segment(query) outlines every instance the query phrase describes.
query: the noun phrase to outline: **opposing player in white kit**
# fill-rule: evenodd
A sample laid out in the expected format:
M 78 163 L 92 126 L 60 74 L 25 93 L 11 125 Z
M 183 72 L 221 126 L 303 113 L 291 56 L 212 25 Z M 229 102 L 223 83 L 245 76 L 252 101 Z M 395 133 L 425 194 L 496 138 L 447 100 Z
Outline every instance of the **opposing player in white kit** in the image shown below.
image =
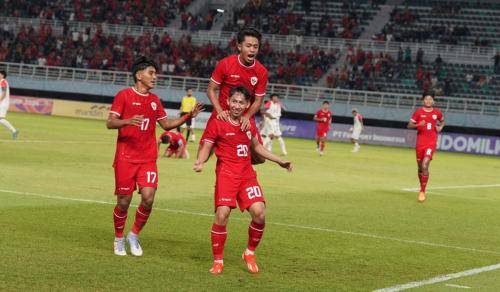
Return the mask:
M 265 104 L 265 110 L 263 113 L 263 127 L 261 135 L 264 136 L 263 143 L 266 148 L 272 153 L 272 140 L 276 138 L 280 144 L 282 155 L 287 155 L 285 143 L 282 137 L 282 133 L 280 129 L 280 121 L 282 106 L 282 104 L 277 94 L 273 93 L 271 96 L 271 100 Z
M 5 71 L 4 70 L 0 70 L 0 123 L 12 132 L 12 137 L 13 139 L 17 139 L 18 131 L 12 125 L 9 121 L 5 119 L 9 106 L 10 91 L 9 86 L 9 85 L 6 79 L 7 75 Z
M 350 152 L 358 152 L 360 148 L 359 142 L 359 138 L 364 126 L 363 125 L 363 117 L 358 111 L 355 107 L 353 110 L 352 108 L 352 112 L 354 119 L 354 123 L 352 129 L 351 141 L 354 145 L 354 149 Z

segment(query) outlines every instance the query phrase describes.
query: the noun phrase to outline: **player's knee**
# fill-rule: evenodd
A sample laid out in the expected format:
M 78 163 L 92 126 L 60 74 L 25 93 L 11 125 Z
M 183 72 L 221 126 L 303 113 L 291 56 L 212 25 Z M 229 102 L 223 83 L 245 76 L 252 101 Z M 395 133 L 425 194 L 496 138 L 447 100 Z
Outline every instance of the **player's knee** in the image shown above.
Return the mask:
M 120 200 L 117 202 L 117 206 L 123 211 L 127 211 L 129 207 L 130 203 L 130 201 L 124 200 Z
M 215 216 L 215 222 L 219 225 L 226 225 L 229 218 L 229 212 L 217 212 Z

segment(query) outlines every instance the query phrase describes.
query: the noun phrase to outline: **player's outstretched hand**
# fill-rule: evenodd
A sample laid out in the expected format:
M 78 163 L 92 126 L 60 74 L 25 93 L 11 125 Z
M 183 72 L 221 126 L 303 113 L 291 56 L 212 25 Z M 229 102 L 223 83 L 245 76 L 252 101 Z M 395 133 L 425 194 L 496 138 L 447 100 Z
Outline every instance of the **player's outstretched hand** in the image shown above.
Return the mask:
M 195 106 L 191 112 L 190 111 L 190 115 L 193 119 L 194 118 L 201 112 L 205 110 L 204 105 L 203 103 L 198 103 L 198 101 L 195 105 Z
M 229 121 L 229 111 L 225 110 L 222 111 L 217 114 L 217 119 L 225 121 Z
M 194 165 L 193 168 L 194 171 L 197 172 L 201 172 L 203 168 L 203 163 L 197 160 Z
M 143 124 L 144 116 L 142 115 L 134 115 L 131 119 L 130 117 L 128 124 L 130 125 L 141 126 L 142 122 Z
M 243 131 L 247 131 L 249 130 L 251 126 L 250 119 L 248 117 L 244 116 L 242 116 L 241 119 L 241 130 Z
M 290 173 L 292 171 L 293 167 L 292 162 L 288 161 L 280 161 L 278 164 L 283 168 L 287 169 Z

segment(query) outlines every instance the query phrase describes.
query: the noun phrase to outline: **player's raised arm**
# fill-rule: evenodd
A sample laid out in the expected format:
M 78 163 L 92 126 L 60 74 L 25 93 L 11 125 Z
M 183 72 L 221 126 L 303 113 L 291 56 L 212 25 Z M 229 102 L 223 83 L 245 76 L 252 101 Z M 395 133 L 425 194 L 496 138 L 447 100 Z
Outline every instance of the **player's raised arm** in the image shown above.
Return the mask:
M 261 144 L 259 142 L 257 138 L 253 137 L 252 140 L 252 145 L 255 152 L 262 157 L 266 159 L 274 162 L 281 166 L 283 168 L 287 169 L 288 171 L 292 171 L 293 167 L 292 162 L 283 160 L 278 156 L 269 151 Z
M 184 123 L 190 118 L 193 118 L 197 116 L 200 112 L 204 110 L 204 105 L 201 103 L 196 103 L 196 104 L 192 111 L 189 113 L 179 118 L 173 119 L 162 119 L 158 121 L 158 122 L 163 129 L 167 131 L 176 128 L 180 126 Z
M 203 141 L 203 143 L 199 149 L 197 156 L 197 159 L 193 167 L 193 170 L 197 172 L 201 172 L 203 168 L 204 164 L 208 159 L 212 150 L 213 146 L 213 143 L 207 141 Z

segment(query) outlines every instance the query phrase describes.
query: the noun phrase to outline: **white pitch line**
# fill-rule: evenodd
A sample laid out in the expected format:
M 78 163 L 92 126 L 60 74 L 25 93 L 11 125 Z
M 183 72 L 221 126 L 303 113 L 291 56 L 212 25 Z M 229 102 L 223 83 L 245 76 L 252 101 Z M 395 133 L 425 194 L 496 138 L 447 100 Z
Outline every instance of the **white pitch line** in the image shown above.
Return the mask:
M 465 189 L 484 188 L 491 188 L 500 187 L 500 184 L 487 184 L 483 185 L 472 185 L 452 186 L 447 186 L 435 187 L 427 188 L 430 190 L 437 190 L 456 189 Z M 420 190 L 419 188 L 404 188 L 401 190 L 412 192 Z
M 107 144 L 115 142 L 113 141 L 84 141 L 64 140 L 22 140 L 0 139 L 0 142 L 7 143 L 48 143 L 69 144 Z
M 268 224 L 285 227 L 309 230 L 321 231 L 325 232 L 343 234 L 376 239 L 386 240 L 417 245 L 422 245 L 426 246 L 451 249 L 470 252 L 485 253 L 489 254 L 500 255 L 500 251 L 487 250 L 464 247 L 443 244 L 421 241 L 410 240 L 391 237 L 380 235 L 358 232 L 340 230 L 310 226 L 272 222 L 265 222 Z M 115 202 L 66 197 L 34 193 L 0 189 L 0 193 L 8 193 L 20 195 L 31 196 L 49 199 L 63 200 L 80 202 L 102 204 L 113 205 L 117 204 Z M 213 217 L 213 214 L 180 210 L 154 207 L 155 210 L 164 211 L 174 213 L 184 214 L 207 217 Z M 249 219 L 236 217 L 231 220 L 247 221 Z M 130 205 L 134 207 L 135 205 Z
M 430 279 L 419 281 L 412 282 L 405 284 L 398 285 L 390 287 L 374 290 L 374 292 L 389 292 L 400 291 L 419 287 L 443 282 L 448 281 L 453 279 L 462 278 L 468 276 L 475 275 L 481 273 L 500 269 L 500 264 L 495 264 L 497 265 L 493 265 L 477 268 L 464 271 L 445 275 L 438 276 Z
M 450 287 L 462 289 L 471 289 L 471 287 L 467 286 L 452 284 L 447 284 L 444 286 Z

